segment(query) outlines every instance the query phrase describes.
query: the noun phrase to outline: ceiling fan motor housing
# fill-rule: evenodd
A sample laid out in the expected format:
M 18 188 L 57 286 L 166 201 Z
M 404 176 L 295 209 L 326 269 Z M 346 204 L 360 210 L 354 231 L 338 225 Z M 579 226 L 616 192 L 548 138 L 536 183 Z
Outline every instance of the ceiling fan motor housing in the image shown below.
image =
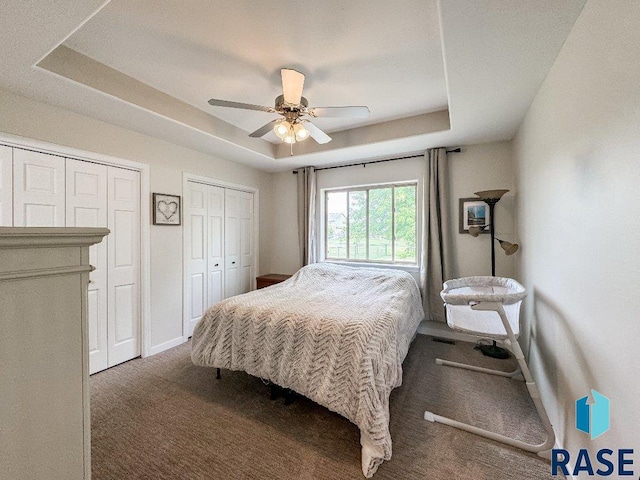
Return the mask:
M 287 120 L 292 121 L 297 119 L 300 115 L 305 113 L 304 110 L 308 107 L 308 103 L 307 98 L 301 97 L 300 104 L 296 105 L 292 105 L 285 102 L 284 95 L 279 95 L 275 100 L 275 110 L 279 113 L 283 115 Z

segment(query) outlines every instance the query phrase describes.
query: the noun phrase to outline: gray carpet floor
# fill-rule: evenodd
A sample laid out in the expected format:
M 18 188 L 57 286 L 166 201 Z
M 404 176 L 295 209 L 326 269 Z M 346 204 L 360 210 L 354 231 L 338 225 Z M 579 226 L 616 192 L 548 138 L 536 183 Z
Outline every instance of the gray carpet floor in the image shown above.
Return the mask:
M 364 479 L 360 467 L 359 429 L 343 418 L 301 396 L 290 406 L 284 406 L 283 399 L 270 400 L 270 389 L 258 379 L 241 372 L 222 371 L 222 380 L 215 380 L 214 370 L 194 366 L 190 360 L 190 344 L 186 343 L 156 356 L 134 360 L 91 376 L 92 474 L 94 480 L 119 479 Z M 462 342 L 452 345 L 434 342 L 431 337 L 419 335 L 413 343 L 404 364 L 403 385 L 391 393 L 391 430 L 394 457 L 382 465 L 373 478 L 378 480 L 395 479 L 518 479 L 522 480 L 551 478 L 549 464 L 535 455 L 443 425 L 424 421 L 424 409 L 524 440 L 542 442 L 544 433 L 523 382 L 436 365 L 433 360 L 438 357 L 512 371 L 514 360 L 497 360 L 484 357 L 471 344 Z

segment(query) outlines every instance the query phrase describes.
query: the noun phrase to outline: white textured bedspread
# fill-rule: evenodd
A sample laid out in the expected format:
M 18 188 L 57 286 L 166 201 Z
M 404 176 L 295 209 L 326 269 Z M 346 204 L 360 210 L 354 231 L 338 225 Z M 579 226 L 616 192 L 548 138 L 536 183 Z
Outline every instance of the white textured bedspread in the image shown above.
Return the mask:
M 365 477 L 371 477 L 383 460 L 391 459 L 392 445 L 389 429 L 389 396 L 392 389 L 401 385 L 403 360 L 423 315 L 422 302 L 416 282 L 410 274 L 397 270 L 347 267 L 324 263 L 305 266 L 285 282 L 224 300 L 210 307 L 194 330 L 192 341 L 192 361 L 197 365 L 244 371 L 295 391 L 344 416 L 361 429 L 362 467 Z

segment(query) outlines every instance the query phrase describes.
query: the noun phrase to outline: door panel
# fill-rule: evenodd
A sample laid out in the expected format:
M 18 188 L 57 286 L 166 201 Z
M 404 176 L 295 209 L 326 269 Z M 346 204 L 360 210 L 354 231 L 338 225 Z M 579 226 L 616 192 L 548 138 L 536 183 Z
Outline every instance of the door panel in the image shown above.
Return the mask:
M 250 291 L 253 285 L 254 271 L 254 226 L 253 203 L 253 193 L 242 192 L 240 199 L 240 261 L 242 273 L 241 286 L 242 293 Z
M 108 223 L 107 218 L 107 166 L 70 159 L 66 159 L 66 225 L 70 227 L 107 227 Z M 90 263 L 96 269 L 90 273 L 88 307 L 89 357 L 91 374 L 104 369 L 108 368 L 107 315 L 107 250 L 108 236 L 102 242 L 90 247 Z
M 0 226 L 13 226 L 13 152 L 11 147 L 0 146 Z
M 184 312 L 187 322 L 185 335 L 188 337 L 192 335 L 193 329 L 201 318 L 205 308 L 205 304 L 207 288 L 207 240 L 208 236 L 207 231 L 208 189 L 206 185 L 193 182 L 188 182 L 189 189 L 185 194 L 184 212 L 185 216 L 185 280 L 184 287 L 185 291 Z
M 207 266 L 208 272 L 207 299 L 208 303 L 207 307 L 223 299 L 224 297 L 224 290 L 223 275 L 225 262 L 224 253 L 224 233 L 225 211 L 225 189 L 220 187 L 208 186 L 208 246 L 208 255 Z
M 208 307 L 224 298 L 224 272 L 225 258 L 224 254 L 225 246 L 224 241 L 225 219 L 225 192 L 224 188 L 193 182 L 188 182 L 188 190 L 185 194 L 186 235 L 185 244 L 186 273 L 185 278 L 185 301 L 186 335 L 191 336 L 194 328 Z
M 14 183 L 14 226 L 64 227 L 66 214 L 65 209 L 65 159 L 62 157 L 24 150 L 16 148 L 13 153 L 14 159 Z
M 109 355 L 108 363 L 110 367 L 140 355 L 140 307 L 139 303 L 140 289 L 140 176 L 139 172 L 118 168 L 108 167 L 107 193 L 108 207 L 108 226 L 111 231 L 108 243 L 108 334 L 107 338 Z

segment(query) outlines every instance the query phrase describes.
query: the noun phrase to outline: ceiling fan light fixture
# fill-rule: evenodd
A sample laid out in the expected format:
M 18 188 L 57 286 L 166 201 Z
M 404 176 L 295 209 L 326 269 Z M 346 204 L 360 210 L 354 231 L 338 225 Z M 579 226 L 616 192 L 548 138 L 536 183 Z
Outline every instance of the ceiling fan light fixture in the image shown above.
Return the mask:
M 291 133 L 288 134 L 288 135 L 284 137 L 283 141 L 287 144 L 292 144 L 296 143 L 296 139 L 295 134 Z
M 290 124 L 284 119 L 275 124 L 274 128 L 274 132 L 281 140 L 285 140 L 285 139 L 288 135 L 290 131 Z
M 302 124 L 303 123 L 297 123 L 293 125 L 293 130 L 295 134 L 296 141 L 300 142 L 305 140 L 309 137 L 310 133 Z

